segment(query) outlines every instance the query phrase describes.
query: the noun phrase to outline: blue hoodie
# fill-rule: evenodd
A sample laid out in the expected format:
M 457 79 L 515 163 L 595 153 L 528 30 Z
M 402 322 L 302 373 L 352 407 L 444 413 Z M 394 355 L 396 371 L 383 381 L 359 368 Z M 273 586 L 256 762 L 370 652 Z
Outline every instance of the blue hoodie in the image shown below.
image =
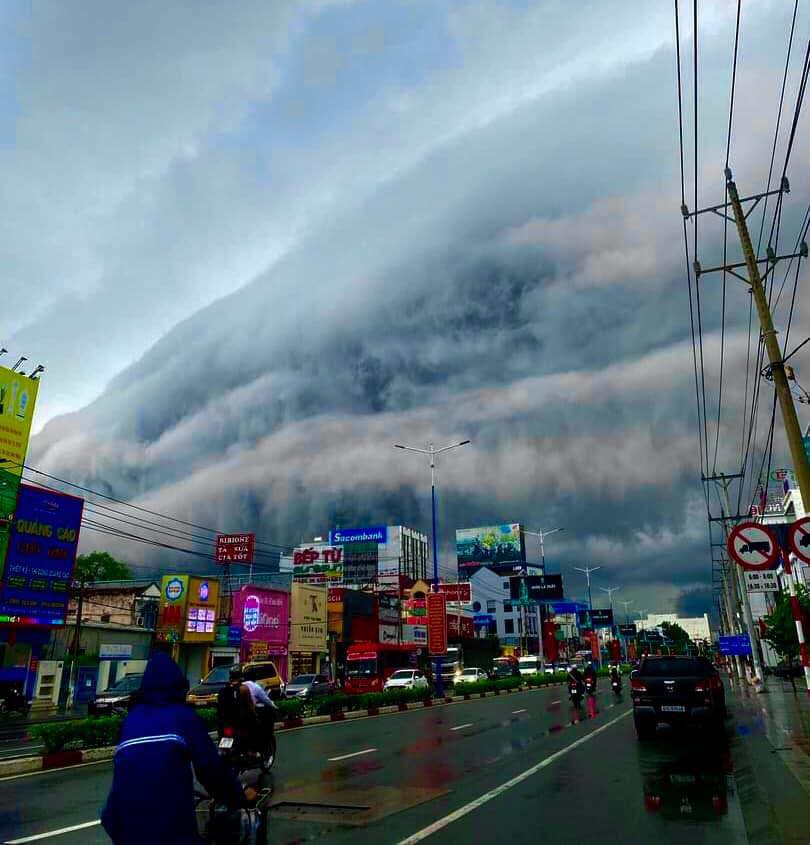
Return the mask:
M 188 683 L 175 663 L 165 653 L 157 653 L 150 660 L 146 668 L 138 701 L 123 723 L 120 743 L 115 753 L 113 782 L 102 816 L 102 824 L 115 845 L 198 845 L 201 841 L 197 833 L 192 765 L 197 778 L 209 794 L 235 807 L 244 804 L 243 791 L 234 774 L 220 758 L 203 722 L 185 702 Z

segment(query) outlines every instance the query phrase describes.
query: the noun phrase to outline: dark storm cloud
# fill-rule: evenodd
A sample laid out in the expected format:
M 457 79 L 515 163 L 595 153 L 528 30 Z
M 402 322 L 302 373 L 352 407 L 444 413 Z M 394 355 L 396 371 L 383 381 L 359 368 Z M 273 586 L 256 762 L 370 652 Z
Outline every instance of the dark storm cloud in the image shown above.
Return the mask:
M 50 422 L 33 443 L 32 464 L 94 487 L 200 524 L 255 531 L 274 542 L 295 543 L 340 522 L 387 522 L 429 527 L 428 465 L 391 448 L 394 442 L 443 443 L 469 436 L 474 443 L 439 462 L 443 568 L 451 569 L 454 528 L 514 519 L 536 528 L 566 527 L 546 548 L 551 568 L 560 567 L 574 592 L 581 590 L 573 566 L 596 563 L 644 607 L 669 609 L 703 595 L 709 574 L 703 497 L 699 482 L 689 315 L 684 286 L 673 114 L 673 57 L 660 40 L 640 46 L 632 36 L 623 61 L 620 49 L 602 64 L 585 61 L 546 68 L 547 76 L 505 105 L 494 94 L 477 120 L 472 85 L 465 121 L 434 146 L 423 150 L 335 213 L 324 217 L 252 283 L 189 316 L 116 377 L 100 397 L 80 412 Z M 739 309 L 726 322 L 727 379 L 736 384 L 744 368 L 748 310 Z M 707 362 L 719 358 L 718 315 L 709 300 L 703 329 Z M 729 425 L 744 397 L 729 388 Z M 85 534 L 85 542 L 110 547 L 114 541 Z M 370 150 L 357 168 L 380 166 Z M 474 41 L 487 68 L 487 40 Z M 145 559 L 166 564 L 166 555 L 148 552 Z M 118 549 L 131 559 L 133 545 L 121 542 Z M 707 68 L 721 60 L 707 47 Z M 463 29 L 474 25 L 461 17 L 452 26 Z M 714 24 L 728 35 L 722 14 Z

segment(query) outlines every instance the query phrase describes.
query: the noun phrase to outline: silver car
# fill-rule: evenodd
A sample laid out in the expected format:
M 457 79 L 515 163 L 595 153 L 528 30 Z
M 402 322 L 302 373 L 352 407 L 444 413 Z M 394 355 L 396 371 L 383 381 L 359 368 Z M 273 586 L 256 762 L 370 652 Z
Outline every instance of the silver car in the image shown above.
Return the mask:
M 293 677 L 286 687 L 286 698 L 298 698 L 309 699 L 317 696 L 330 694 L 332 691 L 332 685 L 326 676 L 313 674 L 306 674 Z

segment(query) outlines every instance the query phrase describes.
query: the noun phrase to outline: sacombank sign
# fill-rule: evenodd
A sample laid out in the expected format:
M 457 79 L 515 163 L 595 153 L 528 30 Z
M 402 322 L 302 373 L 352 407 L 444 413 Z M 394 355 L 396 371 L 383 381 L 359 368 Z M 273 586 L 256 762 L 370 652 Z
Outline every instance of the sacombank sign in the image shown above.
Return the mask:
M 330 530 L 329 535 L 329 543 L 334 544 L 360 543 L 363 542 L 383 544 L 387 544 L 387 525 L 348 529 Z

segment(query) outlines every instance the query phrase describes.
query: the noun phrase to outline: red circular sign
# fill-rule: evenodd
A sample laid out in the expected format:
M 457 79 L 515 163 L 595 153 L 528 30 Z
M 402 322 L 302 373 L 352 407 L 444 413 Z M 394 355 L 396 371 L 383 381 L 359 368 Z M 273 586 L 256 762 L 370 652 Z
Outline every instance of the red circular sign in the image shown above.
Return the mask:
M 799 559 L 805 563 L 810 564 L 810 517 L 805 517 L 792 523 L 788 529 L 788 544 L 790 549 Z
M 738 565 L 747 570 L 763 570 L 773 568 L 779 554 L 779 544 L 775 533 L 768 527 L 759 523 L 749 521 L 738 524 L 730 533 L 727 544 L 728 554 Z

